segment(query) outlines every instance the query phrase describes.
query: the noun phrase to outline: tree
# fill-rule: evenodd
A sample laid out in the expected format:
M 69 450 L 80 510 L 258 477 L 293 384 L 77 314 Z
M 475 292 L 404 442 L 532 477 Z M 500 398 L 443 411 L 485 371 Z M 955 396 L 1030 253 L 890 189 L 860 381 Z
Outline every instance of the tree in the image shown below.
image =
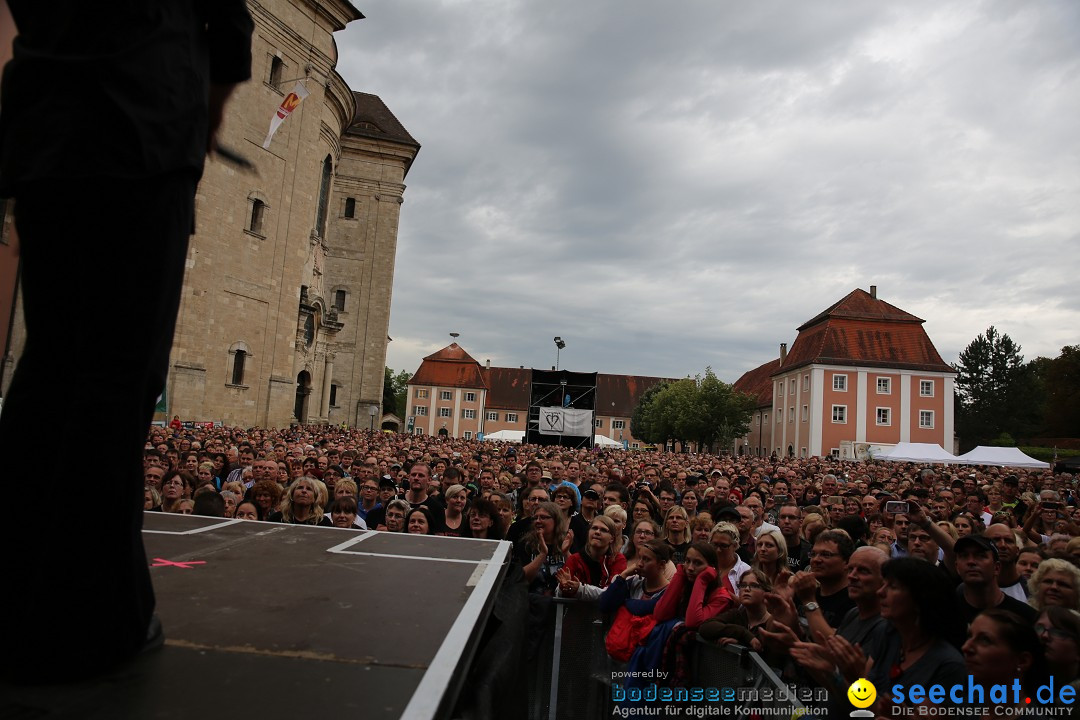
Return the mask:
M 404 370 L 396 373 L 386 365 L 385 372 L 383 394 L 383 401 L 384 413 L 392 413 L 402 417 L 407 408 L 407 384 L 412 375 Z
M 704 375 L 655 386 L 643 394 L 632 416 L 631 430 L 634 435 L 649 443 L 665 444 L 669 441 L 677 441 L 685 445 L 689 442 L 696 442 L 699 447 L 728 444 L 735 437 L 746 434 L 755 401 L 751 397 L 734 391 L 716 377 L 710 367 Z
M 1028 437 L 1037 429 L 1041 408 L 1037 362 L 1025 364 L 1018 345 L 1006 334 L 1001 334 L 992 326 L 968 345 L 959 357 L 959 361 L 954 367 L 958 373 L 956 378 L 957 430 L 965 446 L 986 444 L 1005 433 L 1017 438 Z
M 1047 362 L 1043 376 L 1046 395 L 1046 402 L 1044 420 L 1044 432 L 1051 437 L 1077 437 L 1080 433 L 1080 345 L 1063 347 L 1060 356 Z

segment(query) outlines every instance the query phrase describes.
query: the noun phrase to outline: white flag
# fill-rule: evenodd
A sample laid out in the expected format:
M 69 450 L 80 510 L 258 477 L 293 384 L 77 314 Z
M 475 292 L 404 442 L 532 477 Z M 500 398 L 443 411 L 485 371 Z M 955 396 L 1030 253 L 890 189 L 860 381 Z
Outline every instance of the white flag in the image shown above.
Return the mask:
M 309 94 L 309 92 L 301 81 L 297 81 L 293 89 L 282 101 L 271 120 L 269 131 L 263 144 L 263 149 L 268 149 L 271 143 L 273 137 L 279 127 L 290 114 Z
M 541 407 L 540 412 L 539 433 L 545 435 L 588 436 L 592 434 L 593 415 L 591 410 L 555 407 Z

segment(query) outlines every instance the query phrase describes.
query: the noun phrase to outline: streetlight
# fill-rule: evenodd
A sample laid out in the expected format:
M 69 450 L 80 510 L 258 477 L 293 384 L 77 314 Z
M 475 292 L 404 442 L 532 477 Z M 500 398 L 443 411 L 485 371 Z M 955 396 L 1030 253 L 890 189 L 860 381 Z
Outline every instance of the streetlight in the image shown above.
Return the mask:
M 379 405 L 369 405 L 370 425 L 370 430 L 374 431 L 373 430 L 374 426 L 374 420 L 379 411 Z
M 556 336 L 554 339 L 554 343 L 556 344 L 557 350 L 556 371 L 559 367 L 559 363 L 560 351 L 565 348 L 566 344 L 560 336 Z

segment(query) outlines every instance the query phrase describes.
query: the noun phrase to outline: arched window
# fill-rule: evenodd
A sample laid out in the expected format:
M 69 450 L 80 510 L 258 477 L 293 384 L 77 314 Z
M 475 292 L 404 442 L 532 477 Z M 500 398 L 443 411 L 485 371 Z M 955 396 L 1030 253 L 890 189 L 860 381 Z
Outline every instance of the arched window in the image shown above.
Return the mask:
M 275 88 L 279 87 L 282 77 L 284 65 L 283 61 L 279 57 L 273 56 L 271 61 L 268 84 Z
M 229 349 L 230 365 L 227 370 L 228 384 L 236 386 L 245 386 L 245 376 L 247 361 L 251 354 L 250 349 L 244 342 L 239 341 L 232 344 Z
M 322 172 L 317 209 L 316 228 L 316 233 L 321 237 L 325 237 L 325 230 L 332 173 L 332 159 L 328 153 L 323 162 Z
M 255 198 L 252 202 L 252 207 L 248 231 L 258 235 L 263 235 L 263 224 L 266 206 L 264 202 Z

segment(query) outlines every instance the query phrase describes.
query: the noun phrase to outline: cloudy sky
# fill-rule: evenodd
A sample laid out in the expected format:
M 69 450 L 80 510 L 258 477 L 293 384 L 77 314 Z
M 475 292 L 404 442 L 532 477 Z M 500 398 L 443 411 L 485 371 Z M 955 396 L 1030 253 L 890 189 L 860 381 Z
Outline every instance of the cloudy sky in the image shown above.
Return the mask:
M 354 0 L 366 18 L 338 34 L 339 71 L 352 88 L 378 94 L 423 147 L 409 175 L 402 211 L 387 364 L 413 372 L 423 357 L 450 342 L 449 332 L 482 364 L 543 367 L 555 364 L 554 335 L 566 340 L 560 366 L 573 370 L 678 377 L 712 368 L 727 382 L 777 355 L 779 342 L 793 342 L 798 326 L 855 288 L 878 285 L 879 297 L 927 320 L 926 329 L 947 363 L 992 323 L 1023 346 L 1024 356 L 1051 355 L 1080 340 L 1080 7 L 1076 0 L 927 2 L 640 2 L 633 0 Z

